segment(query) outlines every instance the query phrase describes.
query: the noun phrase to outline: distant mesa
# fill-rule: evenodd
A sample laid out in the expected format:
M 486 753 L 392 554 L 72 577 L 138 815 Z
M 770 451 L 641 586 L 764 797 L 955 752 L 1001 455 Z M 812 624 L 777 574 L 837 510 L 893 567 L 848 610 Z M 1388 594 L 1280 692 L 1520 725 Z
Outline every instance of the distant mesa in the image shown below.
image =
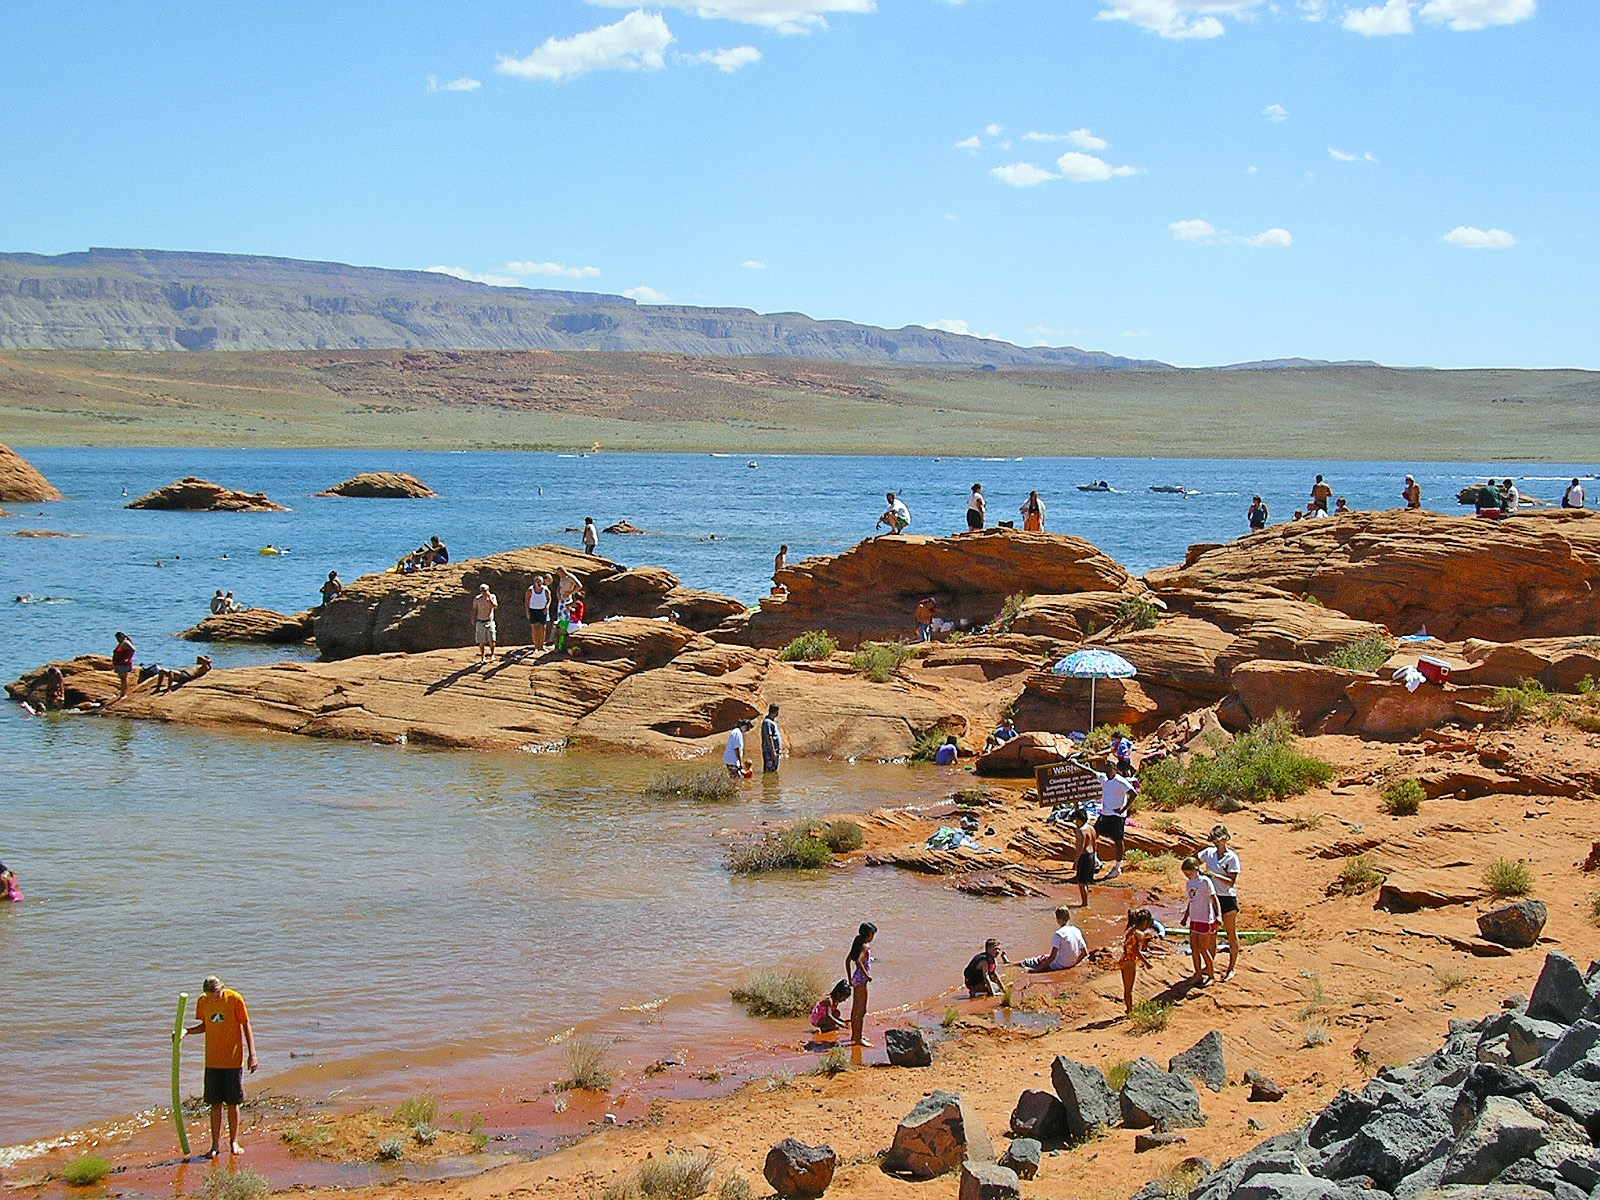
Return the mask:
M 233 490 L 219 484 L 189 476 L 151 492 L 127 504 L 126 509 L 189 511 L 256 512 L 273 512 L 290 511 L 284 506 L 273 502 L 263 493 L 247 493 Z
M 431 498 L 437 496 L 435 492 L 415 476 L 402 472 L 363 472 L 318 494 L 325 497 L 401 499 Z
M 35 468 L 25 459 L 7 446 L 0 444 L 0 501 L 19 502 L 57 501 L 63 499 L 62 494 Z

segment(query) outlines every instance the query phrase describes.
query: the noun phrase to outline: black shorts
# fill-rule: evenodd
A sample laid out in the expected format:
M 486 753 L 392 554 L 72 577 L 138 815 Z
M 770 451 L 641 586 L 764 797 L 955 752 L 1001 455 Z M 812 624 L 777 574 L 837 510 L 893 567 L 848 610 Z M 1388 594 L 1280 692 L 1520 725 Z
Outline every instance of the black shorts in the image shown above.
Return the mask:
M 1119 842 L 1124 838 L 1126 819 L 1124 815 L 1120 814 L 1102 813 L 1096 819 L 1095 828 L 1098 835 Z
M 204 1071 L 203 1086 L 203 1102 L 210 1105 L 224 1104 L 237 1106 L 244 1103 L 242 1082 L 243 1068 L 220 1068 L 206 1067 Z
M 966 515 L 966 520 L 969 529 L 974 530 L 982 529 L 984 526 L 984 516 L 978 511 L 974 509 L 968 509 Z
M 1086 852 L 1078 857 L 1075 866 L 1074 882 L 1086 885 L 1093 882 L 1101 864 L 1093 852 Z
M 1221 913 L 1225 914 L 1239 912 L 1238 900 L 1236 896 L 1232 896 L 1218 895 L 1218 900 Z
M 529 621 L 531 626 L 542 626 L 548 624 L 548 609 L 530 609 L 528 612 Z

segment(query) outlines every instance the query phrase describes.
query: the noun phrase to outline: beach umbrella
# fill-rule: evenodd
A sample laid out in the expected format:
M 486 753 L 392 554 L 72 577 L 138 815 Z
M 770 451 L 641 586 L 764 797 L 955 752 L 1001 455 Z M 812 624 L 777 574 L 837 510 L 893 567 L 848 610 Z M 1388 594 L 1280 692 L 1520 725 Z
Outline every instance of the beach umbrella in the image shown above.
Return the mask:
M 1095 683 L 1100 678 L 1131 678 L 1137 674 L 1135 667 L 1124 658 L 1108 650 L 1092 648 L 1076 651 L 1057 662 L 1052 669 L 1054 674 L 1089 679 L 1091 683 L 1090 729 L 1094 729 Z

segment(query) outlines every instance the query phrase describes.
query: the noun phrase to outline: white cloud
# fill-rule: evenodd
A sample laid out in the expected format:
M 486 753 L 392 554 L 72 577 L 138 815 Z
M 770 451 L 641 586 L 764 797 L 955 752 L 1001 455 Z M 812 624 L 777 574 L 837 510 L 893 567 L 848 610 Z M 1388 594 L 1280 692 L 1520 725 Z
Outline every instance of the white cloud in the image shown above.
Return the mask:
M 1004 127 L 998 124 L 991 124 L 986 127 L 984 132 L 987 136 L 994 137 L 998 136 L 1003 132 Z
M 1275 122 L 1282 122 L 1288 119 L 1290 115 L 1289 111 L 1280 104 L 1274 103 L 1261 110 L 1268 120 Z
M 1292 235 L 1286 229 L 1275 227 L 1256 235 L 1243 238 L 1245 244 L 1258 248 L 1286 248 L 1292 245 Z
M 876 11 L 875 0 L 664 0 L 665 6 L 686 10 L 703 19 L 721 19 L 762 26 L 786 34 L 797 34 L 827 27 L 825 14 L 848 13 L 868 14 Z M 589 0 L 592 3 L 613 7 L 630 7 L 638 0 Z
M 981 138 L 976 134 L 954 144 L 954 148 L 974 151 L 980 148 L 982 144 Z
M 587 278 L 598 277 L 601 273 L 599 268 L 592 266 L 575 267 L 553 262 L 519 262 L 506 263 L 505 271 L 513 275 L 525 275 L 554 276 L 572 278 Z
M 1059 158 L 1056 165 L 1063 177 L 1078 182 L 1095 182 L 1107 180 L 1114 177 L 1121 177 L 1139 174 L 1141 169 L 1129 166 L 1112 166 L 1098 157 L 1077 151 L 1069 151 Z
M 1029 131 L 1023 136 L 1023 140 L 1048 143 L 1067 141 L 1083 150 L 1103 150 L 1109 148 L 1109 142 L 1095 135 L 1085 127 L 1065 134 L 1054 134 Z
M 1213 224 L 1202 219 L 1189 219 L 1170 223 L 1169 227 L 1175 240 L 1209 244 L 1217 240 L 1219 232 Z
M 1124 20 L 1163 37 L 1173 39 L 1201 38 L 1205 39 L 1219 37 L 1226 31 L 1222 16 L 1241 18 L 1252 16 L 1264 0 L 1101 0 L 1106 5 L 1097 15 L 1097 20 Z
M 482 86 L 479 80 L 468 77 L 462 77 L 440 84 L 436 76 L 429 75 L 426 89 L 430 92 L 471 92 L 477 90 Z
M 1398 34 L 1410 34 L 1413 29 L 1411 0 L 1388 0 L 1385 4 L 1347 11 L 1342 22 L 1343 29 L 1367 36 L 1384 36 Z
M 1444 24 L 1453 31 L 1476 31 L 1490 26 L 1516 23 L 1534 17 L 1536 10 L 1536 0 L 1428 0 L 1421 6 L 1420 15 L 1430 22 Z
M 559 82 L 577 78 L 591 71 L 608 69 L 659 70 L 664 66 L 664 52 L 675 39 L 660 14 L 634 10 L 617 22 L 565 38 L 552 37 L 524 58 L 501 56 L 496 67 L 498 72 L 523 78 Z
M 752 270 L 763 270 L 767 269 L 767 265 L 763 262 L 754 259 L 741 262 L 741 268 Z
M 471 272 L 462 267 L 441 265 L 426 268 L 426 272 L 442 274 L 466 281 L 475 282 L 498 287 L 524 287 L 519 280 L 508 276 L 495 274 L 480 274 Z
M 1341 151 L 1329 146 L 1328 151 L 1329 156 L 1337 161 L 1349 163 L 1358 161 L 1359 157 L 1358 155 Z
M 1258 173 L 1259 169 L 1256 165 L 1251 165 L 1246 168 L 1246 174 L 1254 174 Z
M 1442 241 L 1462 248 L 1500 250 L 1509 249 L 1517 243 L 1515 237 L 1506 230 L 1495 228 L 1486 230 L 1475 227 L 1462 225 L 1457 227 L 1443 236 Z
M 1036 185 L 1060 177 L 1030 162 L 1021 162 L 994 168 L 989 172 L 1003 182 L 1015 187 L 1027 187 Z
M 746 45 L 730 48 L 722 48 L 690 56 L 689 61 L 696 64 L 711 64 L 724 73 L 733 73 L 746 66 L 762 60 L 762 54 L 755 46 Z
M 966 320 L 952 319 L 941 319 L 925 323 L 925 328 L 945 332 L 964 335 L 969 335 L 969 324 Z
M 1168 224 L 1175 240 L 1205 245 L 1228 244 L 1242 244 L 1257 248 L 1285 248 L 1292 245 L 1292 236 L 1288 230 L 1276 227 L 1253 236 L 1240 236 L 1219 229 L 1210 222 L 1202 219 L 1187 219 Z
M 1303 19 L 1309 22 L 1321 22 L 1326 15 L 1327 0 L 1299 0 L 1298 6 L 1302 13 Z
M 640 285 L 636 287 L 624 290 L 623 295 L 640 303 L 666 303 L 671 298 L 655 289 L 646 285 Z

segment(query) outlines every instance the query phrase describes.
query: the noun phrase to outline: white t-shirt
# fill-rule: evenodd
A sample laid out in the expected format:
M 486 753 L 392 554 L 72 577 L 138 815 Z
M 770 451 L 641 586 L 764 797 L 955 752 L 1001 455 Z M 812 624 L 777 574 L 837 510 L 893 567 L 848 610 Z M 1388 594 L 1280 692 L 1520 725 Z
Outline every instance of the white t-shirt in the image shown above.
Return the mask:
M 890 507 L 890 511 L 898 515 L 903 522 L 909 524 L 911 517 L 910 510 L 904 502 L 897 497 Z
M 1186 891 L 1188 898 L 1186 915 L 1191 928 L 1195 922 L 1212 923 L 1217 919 L 1214 906 L 1215 902 L 1216 890 L 1211 880 L 1205 876 L 1199 876 L 1186 882 Z
M 1240 857 L 1231 848 L 1224 854 L 1220 854 L 1214 845 L 1201 851 L 1198 857 L 1207 870 L 1214 873 L 1226 872 L 1237 877 L 1241 869 Z M 1212 883 L 1218 895 L 1232 897 L 1237 895 L 1236 886 L 1220 878 L 1212 877 Z
M 1583 508 L 1585 501 L 1585 492 L 1581 484 L 1574 484 L 1569 486 L 1564 495 L 1568 506 L 1572 508 Z
M 1065 924 L 1056 930 L 1052 940 L 1054 955 L 1054 965 L 1059 968 L 1071 967 L 1083 958 L 1087 953 L 1087 946 L 1083 935 L 1077 927 L 1071 924 Z
M 978 491 L 974 491 L 969 494 L 968 501 L 968 509 L 983 514 L 986 510 L 986 503 L 983 494 Z
M 1110 815 L 1125 815 L 1129 796 L 1136 790 L 1136 784 L 1131 780 L 1119 775 L 1112 775 L 1104 780 L 1102 787 L 1102 795 L 1101 812 Z
M 742 765 L 745 741 L 743 730 L 736 726 L 730 732 L 723 759 L 724 764 L 732 766 Z

